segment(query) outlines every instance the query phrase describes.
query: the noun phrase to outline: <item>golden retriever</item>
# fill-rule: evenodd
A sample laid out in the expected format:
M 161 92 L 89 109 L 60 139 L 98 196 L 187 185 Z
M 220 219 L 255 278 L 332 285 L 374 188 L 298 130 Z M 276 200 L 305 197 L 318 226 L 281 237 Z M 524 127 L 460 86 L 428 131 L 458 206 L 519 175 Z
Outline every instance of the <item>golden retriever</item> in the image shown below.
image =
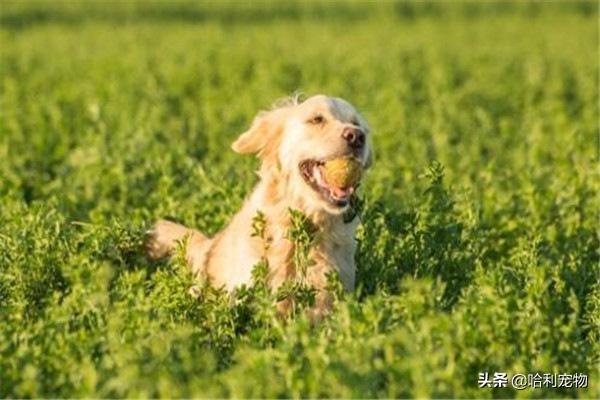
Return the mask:
M 232 146 L 233 151 L 242 154 L 255 154 L 262 161 L 258 173 L 260 180 L 240 210 L 233 218 L 228 226 L 211 238 L 197 231 L 166 220 L 158 221 L 150 233 L 147 250 L 151 259 L 158 259 L 170 255 L 178 242 L 187 238 L 185 254 L 193 273 L 204 276 L 214 285 L 231 291 L 243 284 L 251 284 L 251 269 L 262 259 L 266 259 L 269 267 L 268 278 L 269 287 L 275 289 L 297 274 L 293 261 L 294 245 L 288 235 L 291 222 L 289 209 L 300 210 L 318 231 L 308 253 L 313 263 L 307 270 L 305 278 L 316 290 L 315 303 L 310 313 L 318 318 L 325 314 L 331 306 L 331 297 L 325 288 L 327 273 L 337 273 L 346 291 L 352 291 L 355 285 L 355 232 L 359 222 L 351 213 L 351 202 L 357 187 L 334 187 L 323 178 L 322 167 L 325 161 L 344 156 L 352 156 L 358 159 L 366 171 L 371 165 L 373 159 L 369 128 L 363 117 L 346 101 L 340 98 L 317 95 L 300 102 L 297 98 L 289 99 L 270 110 L 257 114 L 249 130 L 239 136 Z M 253 218 L 261 211 L 265 218 L 265 234 L 269 244 L 265 247 L 263 239 L 252 235 Z M 278 304 L 284 313 L 287 306 Z

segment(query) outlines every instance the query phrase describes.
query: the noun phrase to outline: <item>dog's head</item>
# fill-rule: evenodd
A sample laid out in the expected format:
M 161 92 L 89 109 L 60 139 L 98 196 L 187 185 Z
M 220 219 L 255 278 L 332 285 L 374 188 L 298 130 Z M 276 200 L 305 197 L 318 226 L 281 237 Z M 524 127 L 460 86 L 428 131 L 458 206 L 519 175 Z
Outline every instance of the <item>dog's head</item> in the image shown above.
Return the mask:
M 351 104 L 340 98 L 317 95 L 302 102 L 291 101 L 270 111 L 260 113 L 255 119 L 250 129 L 239 137 L 232 145 L 233 150 L 242 154 L 256 153 L 262 161 L 261 174 L 272 174 L 287 182 L 288 195 L 296 199 L 301 198 L 303 203 L 312 210 L 323 210 L 332 214 L 339 214 L 345 211 L 359 183 L 346 187 L 338 187 L 325 179 L 323 167 L 327 161 L 345 156 L 354 156 L 366 170 L 371 166 L 373 158 L 369 128 L 366 122 Z

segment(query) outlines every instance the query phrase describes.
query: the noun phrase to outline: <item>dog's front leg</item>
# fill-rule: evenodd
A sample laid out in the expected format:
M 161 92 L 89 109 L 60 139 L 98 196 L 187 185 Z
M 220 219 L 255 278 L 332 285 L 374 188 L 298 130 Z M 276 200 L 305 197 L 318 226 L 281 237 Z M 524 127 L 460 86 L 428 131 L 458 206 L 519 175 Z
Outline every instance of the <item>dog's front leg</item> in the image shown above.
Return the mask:
M 317 260 L 316 264 L 310 267 L 307 272 L 307 282 L 316 290 L 314 303 L 308 311 L 308 315 L 312 322 L 319 322 L 330 313 L 333 307 L 334 297 L 328 286 L 328 274 L 337 273 L 336 271 L 327 260 L 323 259 L 319 260 L 320 257 L 315 257 Z

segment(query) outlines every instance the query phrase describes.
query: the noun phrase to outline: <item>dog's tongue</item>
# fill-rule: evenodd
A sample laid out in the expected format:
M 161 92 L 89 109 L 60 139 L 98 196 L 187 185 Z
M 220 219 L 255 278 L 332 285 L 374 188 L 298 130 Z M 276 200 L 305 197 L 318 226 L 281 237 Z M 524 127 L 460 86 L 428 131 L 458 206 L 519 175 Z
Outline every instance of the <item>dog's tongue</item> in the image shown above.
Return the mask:
M 331 186 L 329 187 L 331 195 L 337 199 L 344 199 L 349 197 L 354 191 L 354 187 L 342 188 Z

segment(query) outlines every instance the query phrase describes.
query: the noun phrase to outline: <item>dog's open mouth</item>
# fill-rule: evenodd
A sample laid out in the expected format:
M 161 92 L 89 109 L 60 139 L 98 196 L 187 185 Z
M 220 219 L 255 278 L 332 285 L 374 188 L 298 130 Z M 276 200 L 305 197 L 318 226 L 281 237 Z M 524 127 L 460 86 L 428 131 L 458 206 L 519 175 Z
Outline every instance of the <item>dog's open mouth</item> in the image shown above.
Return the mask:
M 358 187 L 358 183 L 353 186 L 343 187 L 339 187 L 326 181 L 323 171 L 324 161 L 310 159 L 302 161 L 299 165 L 300 173 L 309 186 L 319 193 L 329 202 L 338 207 L 344 207 L 348 205 L 351 197 Z

